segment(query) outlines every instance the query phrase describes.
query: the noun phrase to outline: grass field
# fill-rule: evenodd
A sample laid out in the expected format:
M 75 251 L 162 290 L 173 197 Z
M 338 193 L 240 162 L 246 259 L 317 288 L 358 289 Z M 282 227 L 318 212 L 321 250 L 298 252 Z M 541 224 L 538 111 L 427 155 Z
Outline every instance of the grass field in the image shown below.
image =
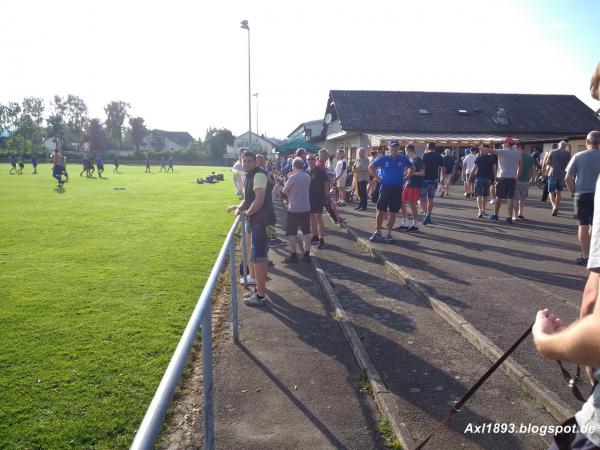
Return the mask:
M 222 169 L 203 167 L 176 167 L 175 174 L 144 174 L 143 166 L 121 166 L 121 174 L 112 174 L 112 166 L 106 165 L 106 179 L 79 177 L 79 165 L 68 166 L 71 178 L 63 193 L 57 192 L 48 165 L 39 165 L 37 175 L 31 175 L 31 166 L 26 166 L 24 175 L 8 175 L 9 166 L 1 163 L 0 168 L 0 438 L 0 449 L 27 448 L 38 449 L 87 448 L 110 449 L 128 447 L 157 386 L 200 293 L 233 217 L 225 212 L 225 206 L 236 202 L 230 172 L 223 169 L 227 181 L 213 185 L 196 185 L 196 178 Z

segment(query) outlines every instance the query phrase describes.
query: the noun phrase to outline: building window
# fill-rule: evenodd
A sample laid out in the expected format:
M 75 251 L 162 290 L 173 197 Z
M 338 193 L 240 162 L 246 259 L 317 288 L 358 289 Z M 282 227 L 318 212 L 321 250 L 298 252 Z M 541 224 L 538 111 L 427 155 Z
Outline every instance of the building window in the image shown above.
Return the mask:
M 458 112 L 460 114 L 468 114 L 468 111 L 465 109 L 459 109 Z
M 418 110 L 419 114 L 430 114 L 430 111 L 426 108 L 419 108 Z

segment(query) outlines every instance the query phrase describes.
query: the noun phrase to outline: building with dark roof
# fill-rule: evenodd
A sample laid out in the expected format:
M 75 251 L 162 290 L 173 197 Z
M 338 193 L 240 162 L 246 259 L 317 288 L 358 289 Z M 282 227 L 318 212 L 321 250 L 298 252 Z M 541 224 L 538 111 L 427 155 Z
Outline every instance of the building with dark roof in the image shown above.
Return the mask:
M 187 132 L 175 132 L 156 129 L 153 129 L 146 134 L 143 139 L 143 143 L 141 147 L 142 150 L 151 150 L 149 149 L 165 151 L 183 150 L 193 141 L 193 137 Z
M 310 141 L 319 140 L 321 134 L 323 129 L 323 121 L 324 120 L 320 119 L 302 123 L 293 130 L 286 138 L 291 141 L 297 139 L 302 139 L 306 141 Z
M 564 139 L 570 141 L 574 152 L 585 146 L 585 135 L 591 130 L 600 128 L 600 123 L 594 111 L 573 95 L 553 95 L 388 91 L 359 91 L 331 90 L 325 111 L 324 126 L 318 144 L 331 151 L 341 147 L 347 149 L 352 159 L 358 147 L 374 147 L 393 139 L 399 140 L 402 145 L 412 142 L 418 147 L 423 147 L 427 141 L 435 141 L 440 147 L 459 148 L 481 143 L 499 142 L 507 135 L 524 142 L 535 142 L 537 146 Z

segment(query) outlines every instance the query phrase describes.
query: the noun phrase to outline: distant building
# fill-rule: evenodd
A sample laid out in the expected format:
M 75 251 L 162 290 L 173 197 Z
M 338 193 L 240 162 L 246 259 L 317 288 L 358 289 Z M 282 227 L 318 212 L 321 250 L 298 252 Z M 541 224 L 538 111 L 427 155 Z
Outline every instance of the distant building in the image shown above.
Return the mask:
M 227 151 L 224 156 L 224 158 L 230 160 L 238 158 L 238 149 L 242 147 L 249 147 L 254 151 L 271 157 L 275 148 L 283 141 L 273 138 L 268 138 L 263 135 L 259 135 L 253 132 L 251 134 L 251 144 L 250 141 L 250 132 L 246 132 L 241 135 L 236 137 L 234 140 L 233 146 L 227 146 Z
M 529 149 L 536 148 L 544 151 L 554 142 L 565 140 L 570 143 L 573 153 L 585 148 L 585 136 L 591 130 L 598 129 L 600 123 L 594 111 L 573 95 L 548 95 L 514 94 L 426 92 L 390 91 L 353 91 L 331 90 L 327 101 L 323 131 L 316 144 L 327 149 L 331 152 L 340 147 L 346 149 L 350 158 L 354 160 L 358 147 L 375 147 L 397 139 L 402 145 L 413 143 L 421 151 L 427 142 L 432 141 L 442 148 L 452 148 L 459 151 L 474 144 L 500 142 L 506 135 L 527 144 Z
M 302 139 L 309 142 L 314 139 L 319 140 L 323 127 L 323 121 L 324 120 L 320 119 L 302 123 L 291 132 L 287 137 L 288 141 L 292 141 L 296 139 Z
M 170 151 L 183 150 L 193 141 L 193 137 L 187 132 L 174 132 L 155 129 L 148 132 L 143 139 L 143 143 L 139 148 L 144 151 L 150 150 L 165 151 Z

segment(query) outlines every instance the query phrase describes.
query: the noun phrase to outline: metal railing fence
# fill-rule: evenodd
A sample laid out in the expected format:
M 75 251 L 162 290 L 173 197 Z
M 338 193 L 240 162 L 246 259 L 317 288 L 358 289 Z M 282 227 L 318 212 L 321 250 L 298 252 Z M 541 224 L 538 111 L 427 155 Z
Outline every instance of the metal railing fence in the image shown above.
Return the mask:
M 232 334 L 234 341 L 238 341 L 237 286 L 237 274 L 235 244 L 235 234 L 237 227 L 241 224 L 242 236 L 243 285 L 247 285 L 247 279 L 245 225 L 244 216 L 238 216 L 235 220 L 227 235 L 201 294 L 169 364 L 132 442 L 130 449 L 135 450 L 145 450 L 153 448 L 161 428 L 174 392 L 192 348 L 196 336 L 201 326 L 201 333 L 203 376 L 204 424 L 205 450 L 211 450 L 215 449 L 214 436 L 213 379 L 212 350 L 212 321 L 211 298 L 227 256 L 229 254 L 231 278 L 231 308 Z

